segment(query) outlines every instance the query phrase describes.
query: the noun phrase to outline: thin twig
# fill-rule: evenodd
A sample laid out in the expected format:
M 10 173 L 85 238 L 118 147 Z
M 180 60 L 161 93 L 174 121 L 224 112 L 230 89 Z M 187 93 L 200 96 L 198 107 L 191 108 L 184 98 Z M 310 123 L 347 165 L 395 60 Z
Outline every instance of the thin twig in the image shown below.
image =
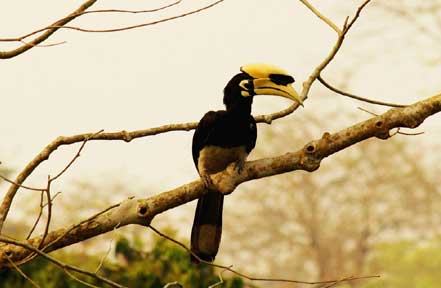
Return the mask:
M 84 140 L 77 152 L 71 160 L 56 176 L 51 178 L 48 174 L 47 186 L 45 190 L 47 197 L 47 201 L 48 213 L 45 227 L 43 235 L 40 242 L 38 246 L 38 250 L 39 249 L 43 248 L 44 242 L 49 231 L 50 221 L 51 223 L 52 207 L 52 201 L 50 192 L 51 188 L 51 184 L 66 172 L 71 166 L 80 156 L 81 152 L 89 139 L 103 132 L 103 130 L 100 130 L 94 134 Z
M 319 75 L 317 78 L 317 80 L 324 85 L 324 86 L 332 91 L 344 96 L 345 96 L 361 101 L 373 104 L 385 106 L 400 108 L 406 107 L 409 105 L 398 104 L 385 102 L 374 100 L 359 96 L 337 89 L 327 82 Z
M 37 188 L 23 185 L 9 179 L 2 175 L 0 175 L 0 178 L 5 181 L 11 184 L 20 188 L 21 188 L 34 191 L 44 192 L 46 188 Z
M 173 288 L 171 287 L 175 288 L 178 287 L 182 287 L 182 285 L 180 285 L 178 281 L 174 281 L 174 282 L 167 283 L 163 288 Z
M 390 135 L 391 137 L 397 134 L 408 136 L 418 136 L 424 134 L 424 131 L 422 132 L 408 133 L 410 132 L 401 132 L 401 127 L 398 127 L 396 132 Z M 369 114 L 375 116 L 377 116 L 380 115 L 373 112 L 361 107 L 357 107 L 357 109 L 358 109 Z
M 122 202 L 115 204 L 103 210 L 72 226 L 64 231 L 56 238 L 52 241 L 50 242 L 41 249 L 41 251 L 45 251 L 51 246 L 55 244 L 67 235 L 73 230 L 77 228 L 83 224 L 93 220 L 94 219 L 103 214 L 121 205 Z M 33 259 L 34 259 L 37 254 L 33 253 L 32 253 L 28 255 L 22 260 L 18 263 L 21 265 L 28 262 Z M 130 200 L 134 197 L 129 197 Z
M 211 8 L 223 2 L 225 0 L 219 0 L 201 8 L 196 9 L 188 12 L 173 16 L 150 22 L 143 23 L 134 25 L 108 29 L 88 29 L 75 26 L 62 25 L 58 26 L 50 26 L 44 29 L 44 30 L 52 28 L 74 30 L 82 32 L 93 33 L 107 33 L 125 31 L 134 29 L 144 27 L 150 26 L 174 20 L 198 13 Z
M 362 10 L 371 0 L 366 0 L 357 10 L 354 17 L 348 25 L 348 18 L 346 18 L 343 27 L 342 32 L 338 35 L 337 40 L 332 49 L 324 61 L 319 64 L 308 78 L 303 84 L 303 88 L 300 97 L 304 100 L 306 100 L 313 82 L 318 78 L 321 73 L 331 61 L 332 61 L 342 45 L 346 35 L 352 26 L 359 17 Z M 299 106 L 297 104 L 296 108 Z
M 345 37 L 349 30 L 358 18 L 362 10 L 371 0 L 366 0 L 357 10 L 356 14 L 348 26 L 349 17 L 346 18 L 341 33 L 338 33 L 337 41 L 336 42 L 326 58 L 315 68 L 306 81 L 303 82 L 303 88 L 300 94 L 300 98 L 303 100 L 306 100 L 309 94 L 312 85 L 317 78 L 320 74 L 327 66 L 333 59 L 339 50 L 343 43 Z M 300 105 L 299 103 L 295 102 L 289 107 L 283 110 L 273 114 L 260 116 L 263 122 L 270 124 L 274 120 L 288 115 L 294 112 Z
M 315 281 L 305 281 L 286 279 L 252 277 L 245 274 L 237 271 L 231 268 L 233 266 L 226 266 L 206 261 L 202 259 L 197 255 L 189 248 L 184 244 L 164 234 L 149 224 L 148 227 L 160 236 L 174 243 L 183 248 L 200 262 L 214 267 L 223 269 L 233 273 L 239 276 L 247 279 L 251 281 L 279 282 L 288 283 L 306 284 L 310 285 L 334 283 L 339 280 Z M 353 278 L 351 280 L 355 280 L 373 278 L 379 278 L 378 274 L 373 276 L 365 276 Z
M 422 132 L 411 133 L 407 132 L 402 132 L 400 131 L 396 133 L 407 136 L 417 136 L 421 135 L 425 133 L 424 131 Z
M 370 0 L 366 0 L 366 1 L 362 3 L 363 4 L 359 6 L 356 12 L 356 13 L 351 21 L 347 25 L 348 20 L 346 19 L 344 27 L 343 32 L 342 34 L 346 34 L 348 30 L 349 30 L 359 17 L 361 13 L 361 12 L 368 3 L 372 1 Z
M 219 0 L 215 2 L 201 8 L 196 9 L 188 12 L 154 21 L 130 26 L 126 26 L 118 28 L 108 29 L 86 29 L 78 27 L 72 26 L 66 26 L 65 23 L 55 23 L 46 27 L 39 29 L 25 35 L 19 37 L 13 38 L 0 38 L 0 42 L 11 42 L 20 41 L 41 32 L 46 31 L 53 29 L 57 30 L 60 29 L 64 29 L 75 30 L 83 32 L 96 33 L 117 32 L 154 25 L 161 23 L 166 22 L 201 12 L 210 8 L 224 1 L 225 0 Z M 114 10 L 111 9 L 107 10 L 101 10 L 103 12 L 112 12 L 135 13 L 144 13 L 140 11 L 150 11 L 148 10 L 133 11 L 125 10 Z M 79 11 L 79 10 L 62 19 L 63 20 L 69 17 L 74 18 L 88 13 L 84 10 Z M 171 6 L 169 5 L 157 9 L 164 9 Z M 94 10 L 96 11 L 89 11 L 93 13 L 100 12 L 100 10 Z M 171 5 L 175 5 L 179 3 L 179 0 L 177 3 Z M 2 58 L 1 53 L 0 54 L 0 58 Z
M 48 174 L 47 188 L 45 192 L 46 192 L 47 204 L 48 212 L 45 227 L 43 235 L 40 242 L 38 246 L 38 249 L 41 249 L 43 246 L 48 233 L 49 233 L 49 228 L 52 217 L 52 202 L 50 190 L 51 190 L 51 179 L 49 175 Z
M 81 5 L 78 9 L 71 13 L 67 16 L 57 21 L 45 29 L 41 30 L 37 32 L 31 33 L 28 35 L 30 36 L 44 31 L 45 32 L 28 43 L 21 46 L 13 50 L 9 51 L 0 51 L 0 59 L 6 59 L 14 57 L 23 53 L 32 48 L 36 46 L 50 37 L 54 33 L 60 28 L 56 27 L 62 26 L 68 23 L 77 17 L 76 15 L 84 11 L 94 4 L 98 0 L 88 0 Z M 19 41 L 23 40 L 29 36 L 19 37 L 14 39 L 13 41 Z M 0 39 L 0 41 L 9 41 L 12 39 Z M 0 221 L 0 233 L 1 231 L 1 226 L 2 226 Z
M 0 42 L 20 42 L 25 44 L 11 51 L 0 51 L 0 59 L 6 59 L 14 57 L 21 54 L 34 47 L 38 47 L 40 43 L 46 40 L 54 33 L 61 28 L 67 29 L 71 29 L 86 32 L 111 32 L 122 31 L 142 27 L 149 26 L 165 22 L 195 14 L 212 7 L 224 1 L 225 0 L 220 0 L 205 7 L 175 16 L 152 22 L 114 29 L 93 30 L 83 29 L 78 27 L 66 26 L 67 23 L 80 16 L 85 14 L 96 13 L 114 12 L 123 13 L 131 13 L 133 14 L 160 11 L 178 4 L 182 1 L 180 0 L 175 2 L 155 9 L 132 11 L 130 10 L 108 9 L 85 11 L 98 0 L 90 0 L 85 2 L 76 10 L 65 17 L 48 26 L 34 31 L 22 36 L 13 38 L 0 38 Z M 24 39 L 43 32 L 43 34 L 28 42 L 25 42 Z M 55 46 L 51 44 L 45 46 Z M 62 43 L 55 44 L 58 45 Z
M 98 286 L 96 286 L 86 282 L 83 280 L 77 277 L 67 269 L 63 269 L 64 272 L 70 277 L 76 281 L 88 287 L 95 288 L 101 288 Z
M 60 45 L 65 44 L 68 42 L 66 41 L 62 41 L 54 43 L 48 44 L 32 44 L 31 42 L 27 42 L 23 40 L 19 40 L 20 43 L 27 45 L 25 46 L 30 46 L 39 48 L 43 48 L 52 47 Z
M 34 252 L 50 261 L 63 269 L 67 269 L 73 271 L 92 277 L 101 281 L 113 287 L 120 288 L 126 288 L 126 287 L 115 282 L 109 279 L 88 271 L 72 265 L 67 264 L 51 256 L 37 248 L 24 242 L 12 240 L 2 236 L 0 236 L 0 242 L 8 243 L 11 244 L 23 247 Z
M 26 238 L 27 241 L 31 236 L 39 222 L 41 217 L 43 213 L 43 208 L 44 194 L 43 190 L 40 195 L 40 203 L 39 207 L 40 207 L 38 216 L 37 217 L 33 225 Z
M 116 234 L 114 232 L 112 238 L 109 242 L 109 244 L 108 248 L 106 252 L 101 259 L 99 264 L 95 271 L 95 274 L 97 274 L 101 268 L 104 263 L 105 259 L 107 258 L 111 251 L 112 247 L 112 243 L 114 242 Z M 118 223 L 115 227 L 113 233 L 120 225 L 120 223 Z
M 342 33 L 341 29 L 336 25 L 329 19 L 322 14 L 313 6 L 306 0 L 299 0 L 318 17 L 324 22 L 328 25 L 339 35 Z
M 98 13 L 125 13 L 134 14 L 149 13 L 161 11 L 176 5 L 180 4 L 183 0 L 179 0 L 177 1 L 158 8 L 142 10 L 131 10 L 111 9 L 107 9 L 93 10 L 81 12 L 78 16 L 87 14 Z
M 43 208 L 47 206 L 48 204 L 48 202 L 43 204 L 43 196 L 44 196 L 43 192 L 41 192 L 40 205 L 39 214 L 36 219 L 36 220 L 33 225 L 26 238 L 26 240 L 30 238 L 30 237 L 34 231 L 36 227 L 39 222 L 43 212 Z M 52 198 L 52 202 L 60 193 L 61 195 L 61 192 L 57 192 Z
M 377 116 L 380 115 L 373 112 L 361 107 L 357 107 L 357 109 L 358 109 L 369 114 L 373 116 Z
M 75 155 L 71 160 L 55 177 L 49 178 L 48 183 L 49 181 L 49 183 L 54 181 L 64 174 L 71 166 L 76 160 L 78 158 L 79 158 L 82 151 L 88 141 L 98 135 L 104 131 L 102 128 L 101 130 L 88 137 L 85 138 L 82 144 L 79 149 Z
M 207 287 L 209 288 L 213 288 L 217 286 L 222 285 L 224 282 L 222 275 L 225 271 L 228 271 L 225 269 L 223 269 L 218 275 L 220 281 L 209 286 Z M 232 265 L 231 265 L 227 268 L 231 268 L 234 266 Z
M 9 257 L 10 256 L 6 255 L 6 258 L 13 268 L 34 287 L 39 288 L 41 287 L 36 283 L 20 269 Z
M 115 204 L 101 211 L 82 221 L 77 224 L 73 225 L 62 234 L 53 241 L 47 244 L 42 250 L 43 251 L 44 251 L 49 247 L 57 242 L 71 232 L 71 231 L 85 223 L 89 222 L 101 215 L 121 205 L 122 202 Z M 130 197 L 127 199 L 132 199 L 135 197 Z

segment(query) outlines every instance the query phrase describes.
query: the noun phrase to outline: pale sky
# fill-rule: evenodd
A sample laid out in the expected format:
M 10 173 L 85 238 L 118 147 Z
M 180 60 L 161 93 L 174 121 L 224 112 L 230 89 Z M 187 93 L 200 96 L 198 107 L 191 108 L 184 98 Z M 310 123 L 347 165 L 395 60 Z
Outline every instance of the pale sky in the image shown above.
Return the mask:
M 262 0 L 225 0 L 225 2 L 199 14 L 155 26 L 117 33 L 91 34 L 65 30 L 57 32 L 45 44 L 67 41 L 67 44 L 46 48 L 35 48 L 15 58 L 1 61 L 0 95 L 2 100 L 0 133 L 3 137 L 0 146 L 0 159 L 4 165 L 19 170 L 57 136 L 89 132 L 143 129 L 170 123 L 198 121 L 207 110 L 222 109 L 222 89 L 230 78 L 238 72 L 241 65 L 253 62 L 269 62 L 290 71 L 296 80 L 295 86 L 299 90 L 302 82 L 324 58 L 330 50 L 336 38 L 335 32 L 318 19 L 297 0 L 266 1 Z M 386 101 L 410 103 L 441 92 L 441 66 L 428 64 L 440 48 L 402 19 L 385 14 L 376 7 L 367 7 L 349 35 L 337 57 L 323 74 L 325 78 L 337 84 L 344 82 L 349 70 L 351 75 L 347 88 L 351 92 Z M 84 180 L 111 182 L 116 180 L 150 188 L 136 193 L 139 197 L 167 190 L 195 179 L 197 175 L 191 156 L 191 132 L 172 132 L 164 135 L 139 139 L 128 144 L 123 142 L 90 142 L 80 158 L 57 185 L 57 189 L 61 189 L 73 181 Z M 0 11 L 0 38 L 17 36 L 47 25 L 77 8 L 81 1 L 17 1 L 4 2 Z M 206 5 L 207 1 L 186 1 L 162 13 L 135 15 L 85 15 L 71 24 L 87 28 L 111 28 L 150 21 Z M 319 115 L 322 108 L 329 105 L 353 111 L 361 104 L 326 91 L 316 82 L 304 107 L 295 113 L 311 113 Z M 47 174 L 56 174 L 75 153 L 78 145 L 59 149 L 35 173 L 27 183 L 39 186 L 44 185 Z M 310 2 L 338 24 L 342 24 L 346 15 L 353 15 L 360 1 L 335 0 L 319 1 Z M 417 139 L 409 139 L 410 145 L 441 143 L 441 127 L 438 115 L 421 127 L 425 134 Z M 139 1 L 129 4 L 118 1 L 99 1 L 93 8 L 147 9 L 165 5 L 168 1 Z M 282 99 L 269 98 L 256 100 L 253 114 L 273 112 L 290 104 Z M 283 120 L 299 126 L 294 115 Z M 0 43 L 0 49 L 5 50 L 12 45 Z M 323 119 L 324 132 L 328 124 L 330 119 Z M 1 186 L 0 197 L 4 195 L 5 186 Z M 372 109 L 378 112 L 385 111 L 384 107 Z M 122 190 L 120 199 L 128 196 Z M 361 114 L 360 120 L 368 116 Z

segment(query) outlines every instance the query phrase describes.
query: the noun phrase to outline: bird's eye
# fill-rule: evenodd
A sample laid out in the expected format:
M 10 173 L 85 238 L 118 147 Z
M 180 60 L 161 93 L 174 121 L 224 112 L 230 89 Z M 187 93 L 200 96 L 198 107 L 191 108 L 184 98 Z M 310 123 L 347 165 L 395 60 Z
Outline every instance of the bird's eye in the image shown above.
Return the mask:
M 248 80 L 247 82 L 246 80 L 244 87 L 249 91 L 254 89 L 253 81 L 252 80 Z
M 246 80 L 244 80 L 240 82 L 239 86 L 243 89 L 247 91 L 253 91 L 254 87 L 253 81 L 250 79 Z
M 277 74 L 270 74 L 269 77 L 272 82 L 278 85 L 282 85 L 285 86 L 294 82 L 295 81 L 293 77 L 289 75 Z

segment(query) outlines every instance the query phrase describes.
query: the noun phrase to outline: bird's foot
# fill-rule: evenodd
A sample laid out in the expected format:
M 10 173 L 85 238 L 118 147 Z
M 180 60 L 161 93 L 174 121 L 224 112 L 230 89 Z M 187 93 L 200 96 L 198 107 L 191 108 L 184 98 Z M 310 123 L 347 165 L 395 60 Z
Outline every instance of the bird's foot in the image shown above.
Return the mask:
M 206 189 L 213 189 L 214 185 L 212 180 L 209 174 L 202 174 L 201 177 L 201 179 Z
M 234 169 L 238 172 L 236 173 L 241 174 L 243 171 L 244 169 L 245 161 L 241 159 L 234 162 Z

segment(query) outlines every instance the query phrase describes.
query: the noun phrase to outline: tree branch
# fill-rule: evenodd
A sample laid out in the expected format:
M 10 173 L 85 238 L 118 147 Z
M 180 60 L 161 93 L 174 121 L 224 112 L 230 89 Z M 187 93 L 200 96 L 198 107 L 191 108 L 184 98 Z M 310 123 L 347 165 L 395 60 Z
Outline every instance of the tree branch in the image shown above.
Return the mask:
M 124 130 L 119 132 L 107 133 L 103 133 L 96 135 L 91 133 L 78 135 L 67 137 L 59 137 L 51 143 L 30 162 L 18 175 L 14 182 L 15 184 L 9 188 L 0 206 L 0 234 L 14 197 L 20 186 L 33 171 L 38 167 L 40 163 L 48 159 L 50 154 L 62 145 L 66 145 L 87 140 L 122 140 L 129 142 L 136 138 L 154 135 L 171 131 L 188 131 L 196 128 L 197 122 L 192 123 L 172 124 L 149 129 L 130 132 Z M 336 43 L 325 60 L 316 67 L 308 78 L 303 84 L 303 88 L 300 97 L 304 100 L 306 100 L 313 82 L 318 78 L 321 72 L 332 60 L 340 48 L 343 42 L 345 36 L 349 30 L 358 18 L 362 10 L 371 0 L 366 0 L 357 10 L 355 15 L 348 25 L 346 20 L 342 31 L 339 35 Z M 292 113 L 299 107 L 299 103 L 296 102 L 288 108 L 272 114 L 259 116 L 255 117 L 256 122 L 264 122 L 270 125 L 273 120 L 284 117 Z M 221 0 L 195 11 L 201 11 L 213 6 L 221 2 Z
M 68 23 L 79 16 L 87 9 L 94 4 L 98 0 L 88 0 L 82 4 L 79 8 L 64 18 L 57 21 L 50 26 L 50 27 L 38 32 L 46 31 L 44 33 L 33 40 L 13 50 L 9 51 L 0 51 L 0 59 L 6 59 L 14 57 L 23 53 L 49 38 L 49 37 L 61 27 Z M 24 40 L 27 36 L 25 37 L 21 37 L 18 41 Z
M 313 6 L 306 0 L 300 0 L 300 2 L 306 6 L 309 9 L 319 18 L 328 25 L 339 35 L 342 33 L 341 29 L 325 16 L 322 14 Z
M 222 269 L 220 278 L 221 282 L 223 281 L 221 275 L 224 271 L 228 271 L 236 275 L 251 281 L 270 282 L 292 283 L 301 284 L 313 285 L 320 284 L 333 284 L 339 282 L 347 282 L 355 280 L 365 279 L 372 278 L 378 278 L 378 275 L 366 276 L 354 277 L 352 276 L 337 280 L 315 281 L 309 281 L 288 279 L 278 278 L 271 278 L 253 277 L 233 269 L 232 270 L 232 265 L 228 266 L 217 264 L 213 262 L 209 262 L 202 259 L 192 251 L 187 246 L 180 242 L 166 235 L 155 228 L 149 224 L 150 229 L 160 236 L 174 243 L 184 249 L 199 261 L 206 264 L 217 268 Z M 208 287 L 214 287 L 219 285 L 219 281 L 216 285 L 216 283 Z
M 350 29 L 359 17 L 361 12 L 366 5 L 370 2 L 370 0 L 366 0 L 357 10 L 354 16 L 348 25 L 348 19 L 347 17 L 342 30 L 338 35 L 337 40 L 333 47 L 331 51 L 322 63 L 320 63 L 309 77 L 303 84 L 303 89 L 300 96 L 304 101 L 307 97 L 310 89 L 314 81 L 318 78 L 320 74 L 326 67 L 334 58 L 337 53 L 342 45 L 346 35 Z
M 62 269 L 71 277 L 75 280 L 80 282 L 84 284 L 85 282 L 79 279 L 69 272 L 67 271 L 74 271 L 79 273 L 85 275 L 95 278 L 113 287 L 118 288 L 126 288 L 126 287 L 115 282 L 105 277 L 99 275 L 95 273 L 84 270 L 75 266 L 66 264 L 54 258 L 33 246 L 27 243 L 6 238 L 7 237 L 0 236 L 0 242 L 3 242 L 18 246 L 31 252 L 34 252 L 39 255 L 45 258 L 51 262 L 58 266 Z M 10 259 L 9 261 L 14 261 Z M 8 255 L 5 256 L 8 257 Z
M 389 130 L 400 127 L 413 128 L 418 126 L 428 117 L 441 111 L 441 94 L 408 106 L 404 108 L 394 108 L 380 115 L 359 123 L 333 134 L 325 133 L 321 139 L 311 141 L 298 151 L 271 158 L 262 159 L 246 163 L 242 172 L 239 175 L 232 164 L 226 170 L 213 175 L 212 180 L 220 192 L 229 194 L 241 183 L 252 180 L 297 170 L 313 171 L 319 168 L 320 164 L 323 159 L 352 145 L 372 137 L 376 137 L 380 139 L 386 139 L 390 137 Z M 113 206 L 82 222 L 69 228 L 63 228 L 48 233 L 44 243 L 45 251 L 50 252 L 113 230 L 117 227 L 121 227 L 131 224 L 137 224 L 148 226 L 152 219 L 158 214 L 196 199 L 206 193 L 205 187 L 201 180 L 197 180 L 146 199 L 130 199 Z M 30 252 L 26 249 L 15 245 L 2 245 L 0 249 L 0 267 L 9 265 L 5 257 L 9 257 L 16 263 L 28 256 Z M 28 240 L 29 245 L 35 246 L 40 243 L 42 236 Z
M 7 257 L 7 259 L 12 267 L 25 279 L 34 287 L 39 288 L 41 287 L 36 283 L 20 269 L 14 262 Z
M 92 32 L 96 33 L 115 32 L 129 30 L 137 28 L 149 26 L 185 17 L 208 9 L 224 1 L 225 0 L 219 0 L 200 8 L 188 12 L 158 20 L 125 27 L 108 29 L 88 29 L 72 26 L 68 26 L 65 24 L 82 15 L 93 13 L 115 12 L 120 13 L 143 13 L 160 11 L 178 4 L 182 1 L 180 0 L 168 5 L 156 9 L 135 11 L 127 10 L 107 9 L 103 10 L 85 11 L 98 0 L 89 0 L 82 5 L 76 10 L 64 18 L 61 19 L 50 25 L 19 37 L 11 38 L 0 38 L 0 42 L 22 42 L 23 45 L 11 51 L 0 51 L 0 59 L 6 59 L 14 57 L 34 47 L 38 47 L 38 44 L 46 40 L 55 32 L 60 29 L 66 29 L 75 30 L 83 32 Z M 23 40 L 41 32 L 45 32 L 41 35 L 28 43 Z
M 338 89 L 334 87 L 323 79 L 320 75 L 316 78 L 321 83 L 327 88 L 332 91 L 338 94 L 352 98 L 361 101 L 373 104 L 385 106 L 403 108 L 401 107 L 406 107 L 407 105 L 391 103 L 374 100 L 352 94 Z
M 103 29 L 88 29 L 75 26 L 70 26 L 64 25 L 59 27 L 55 26 L 49 26 L 48 28 L 56 27 L 59 28 L 73 30 L 90 33 L 102 33 L 117 32 L 129 30 L 158 24 L 185 17 L 194 14 L 201 12 L 210 8 L 224 1 L 225 0 L 218 0 L 201 8 L 200 8 L 184 13 L 170 17 L 150 22 L 127 26 L 117 28 Z

